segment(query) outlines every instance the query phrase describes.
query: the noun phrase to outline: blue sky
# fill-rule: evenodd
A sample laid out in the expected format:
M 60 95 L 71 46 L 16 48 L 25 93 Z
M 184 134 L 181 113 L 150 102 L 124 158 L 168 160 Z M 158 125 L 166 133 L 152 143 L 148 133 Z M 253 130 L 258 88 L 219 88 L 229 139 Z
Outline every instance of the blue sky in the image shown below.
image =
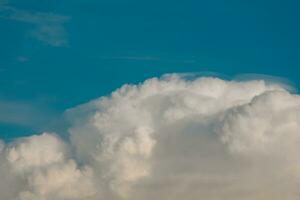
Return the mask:
M 299 49 L 300 39 L 299 14 L 300 2 L 295 0 L 278 0 L 224 1 L 220 0 L 202 1 L 197 0 L 175 1 L 99 0 L 50 1 L 46 0 L 0 0 L 0 110 L 0 138 L 8 139 L 49 128 L 49 123 L 66 109 L 107 94 L 125 83 L 137 83 L 147 78 L 175 72 L 208 72 L 217 74 L 222 77 L 233 78 L 238 75 L 247 73 L 264 74 L 286 78 L 299 88 L 300 84 L 299 73 L 300 60 Z

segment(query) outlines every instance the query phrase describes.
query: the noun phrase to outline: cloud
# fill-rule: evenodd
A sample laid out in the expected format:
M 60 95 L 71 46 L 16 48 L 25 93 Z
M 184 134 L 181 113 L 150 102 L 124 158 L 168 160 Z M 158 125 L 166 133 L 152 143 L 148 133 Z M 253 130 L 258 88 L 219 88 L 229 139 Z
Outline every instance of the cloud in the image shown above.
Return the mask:
M 68 159 L 67 150 L 62 141 L 53 134 L 45 133 L 38 136 L 33 136 L 16 141 L 16 143 L 6 149 L 5 155 L 10 171 L 17 180 L 11 187 L 18 187 L 19 189 L 17 196 L 12 198 L 23 200 L 65 199 L 82 199 L 94 193 L 94 188 L 90 181 L 91 171 L 87 168 L 79 169 L 75 162 L 71 159 Z
M 0 0 L 0 6 L 3 5 L 7 4 L 9 2 L 6 0 Z
M 100 58 L 101 60 L 118 61 L 145 61 L 158 62 L 177 63 L 195 63 L 196 61 L 197 60 L 189 59 L 182 59 L 166 58 L 154 56 L 146 56 L 134 55 L 132 56 L 101 56 L 97 58 Z
M 30 59 L 28 57 L 24 56 L 19 56 L 17 57 L 17 61 L 18 61 L 22 63 L 28 62 Z
M 26 23 L 33 25 L 33 28 L 28 32 L 32 37 L 49 45 L 54 46 L 68 46 L 67 33 L 63 25 L 69 21 L 70 17 L 56 14 L 52 13 L 40 12 L 30 12 L 26 10 L 17 9 L 13 7 L 9 6 L 0 6 L 0 12 L 1 10 L 0 18 Z
M 128 60 L 143 61 L 154 61 L 161 60 L 161 59 L 156 57 L 150 56 L 101 56 L 100 59 L 109 60 Z
M 28 138 L 24 138 L 19 140 L 15 142 L 14 146 L 9 149 L 7 156 L 8 161 L 12 164 L 13 169 L 19 172 L 27 171 L 38 168 L 42 168 L 51 164 L 60 162 L 64 159 L 65 151 L 63 143 L 59 139 L 53 135 L 45 133 L 39 136 L 32 136 Z
M 226 81 L 216 78 L 205 77 L 188 80 L 178 75 L 170 74 L 159 79 L 154 78 L 137 85 L 125 85 L 108 96 L 97 99 L 66 111 L 65 116 L 69 123 L 69 138 L 64 140 L 51 132 L 19 139 L 9 144 L 0 143 L 0 178 L 7 181 L 0 184 L 0 199 L 11 200 L 53 200 L 66 200 L 70 199 L 91 200 L 113 199 L 117 200 L 130 199 L 135 200 L 168 199 L 174 200 L 187 199 L 262 200 L 297 200 L 299 196 L 298 188 L 300 180 L 300 160 L 298 155 L 300 150 L 300 96 L 290 92 L 280 83 L 261 80 L 235 81 Z
M 13 124 L 27 127 L 36 128 L 40 126 L 50 122 L 54 116 L 56 114 L 52 111 L 48 110 L 41 105 L 33 105 L 33 103 L 28 102 L 16 101 L 6 100 L 8 99 L 4 100 L 0 100 L 0 110 L 2 111 L 0 114 L 0 122 L 2 123 L 9 124 Z

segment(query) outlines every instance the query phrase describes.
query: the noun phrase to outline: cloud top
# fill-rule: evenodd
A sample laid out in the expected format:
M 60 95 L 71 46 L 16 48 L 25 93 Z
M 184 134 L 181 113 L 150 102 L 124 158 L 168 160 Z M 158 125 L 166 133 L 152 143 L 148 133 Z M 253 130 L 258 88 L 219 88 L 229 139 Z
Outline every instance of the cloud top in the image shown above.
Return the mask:
M 52 133 L 46 133 L 16 140 L 15 142 L 8 144 L 1 143 L 0 160 L 1 158 L 0 177 L 9 181 L 0 184 L 0 199 L 38 200 L 54 200 L 77 199 L 81 200 L 124 199 L 142 200 L 159 199 L 206 199 L 215 200 L 219 199 L 242 200 L 254 199 L 261 200 L 277 200 L 281 199 L 296 200 L 299 194 L 297 189 L 300 179 L 300 160 L 298 156 L 300 137 L 300 95 L 292 94 L 281 84 L 267 82 L 263 80 L 241 81 L 225 81 L 217 78 L 205 77 L 187 80 L 176 74 L 171 74 L 159 79 L 154 78 L 137 85 L 125 85 L 108 96 L 97 99 L 66 111 L 65 115 L 70 124 L 68 141 Z

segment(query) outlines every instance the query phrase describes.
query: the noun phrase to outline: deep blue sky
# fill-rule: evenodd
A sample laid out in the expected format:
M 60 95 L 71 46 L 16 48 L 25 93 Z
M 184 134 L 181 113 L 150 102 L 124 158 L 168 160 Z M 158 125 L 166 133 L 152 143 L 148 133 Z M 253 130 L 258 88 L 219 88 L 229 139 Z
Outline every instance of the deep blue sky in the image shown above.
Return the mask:
M 74 0 L 70 1 L 52 0 L 0 0 L 0 137 L 5 139 L 47 129 L 50 122 L 66 109 L 100 96 L 108 94 L 125 83 L 137 83 L 147 78 L 173 72 L 214 72 L 230 78 L 243 73 L 265 74 L 287 78 L 299 88 L 300 44 L 300 0 L 219 0 L 201 1 L 197 0 L 175 1 L 164 0 L 156 1 L 126 0 Z

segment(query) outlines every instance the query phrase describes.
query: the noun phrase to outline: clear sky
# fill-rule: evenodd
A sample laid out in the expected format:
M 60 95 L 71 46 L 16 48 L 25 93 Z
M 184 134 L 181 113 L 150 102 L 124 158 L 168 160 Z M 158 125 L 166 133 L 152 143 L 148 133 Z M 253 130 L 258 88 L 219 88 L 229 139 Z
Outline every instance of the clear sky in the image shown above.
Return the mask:
M 183 1 L 97 0 L 74 0 L 70 1 L 52 0 L 0 0 L 0 138 L 8 139 L 16 136 L 25 135 L 45 128 L 44 124 L 59 115 L 66 109 L 88 101 L 97 97 L 108 94 L 125 83 L 137 83 L 150 77 L 159 76 L 166 73 L 183 72 L 210 72 L 229 79 L 244 73 L 264 74 L 286 78 L 299 88 L 300 84 L 299 74 L 300 70 L 299 40 L 300 30 L 299 22 L 300 16 L 300 2 L 296 0 L 212 0 L 208 1 L 190 0 Z

